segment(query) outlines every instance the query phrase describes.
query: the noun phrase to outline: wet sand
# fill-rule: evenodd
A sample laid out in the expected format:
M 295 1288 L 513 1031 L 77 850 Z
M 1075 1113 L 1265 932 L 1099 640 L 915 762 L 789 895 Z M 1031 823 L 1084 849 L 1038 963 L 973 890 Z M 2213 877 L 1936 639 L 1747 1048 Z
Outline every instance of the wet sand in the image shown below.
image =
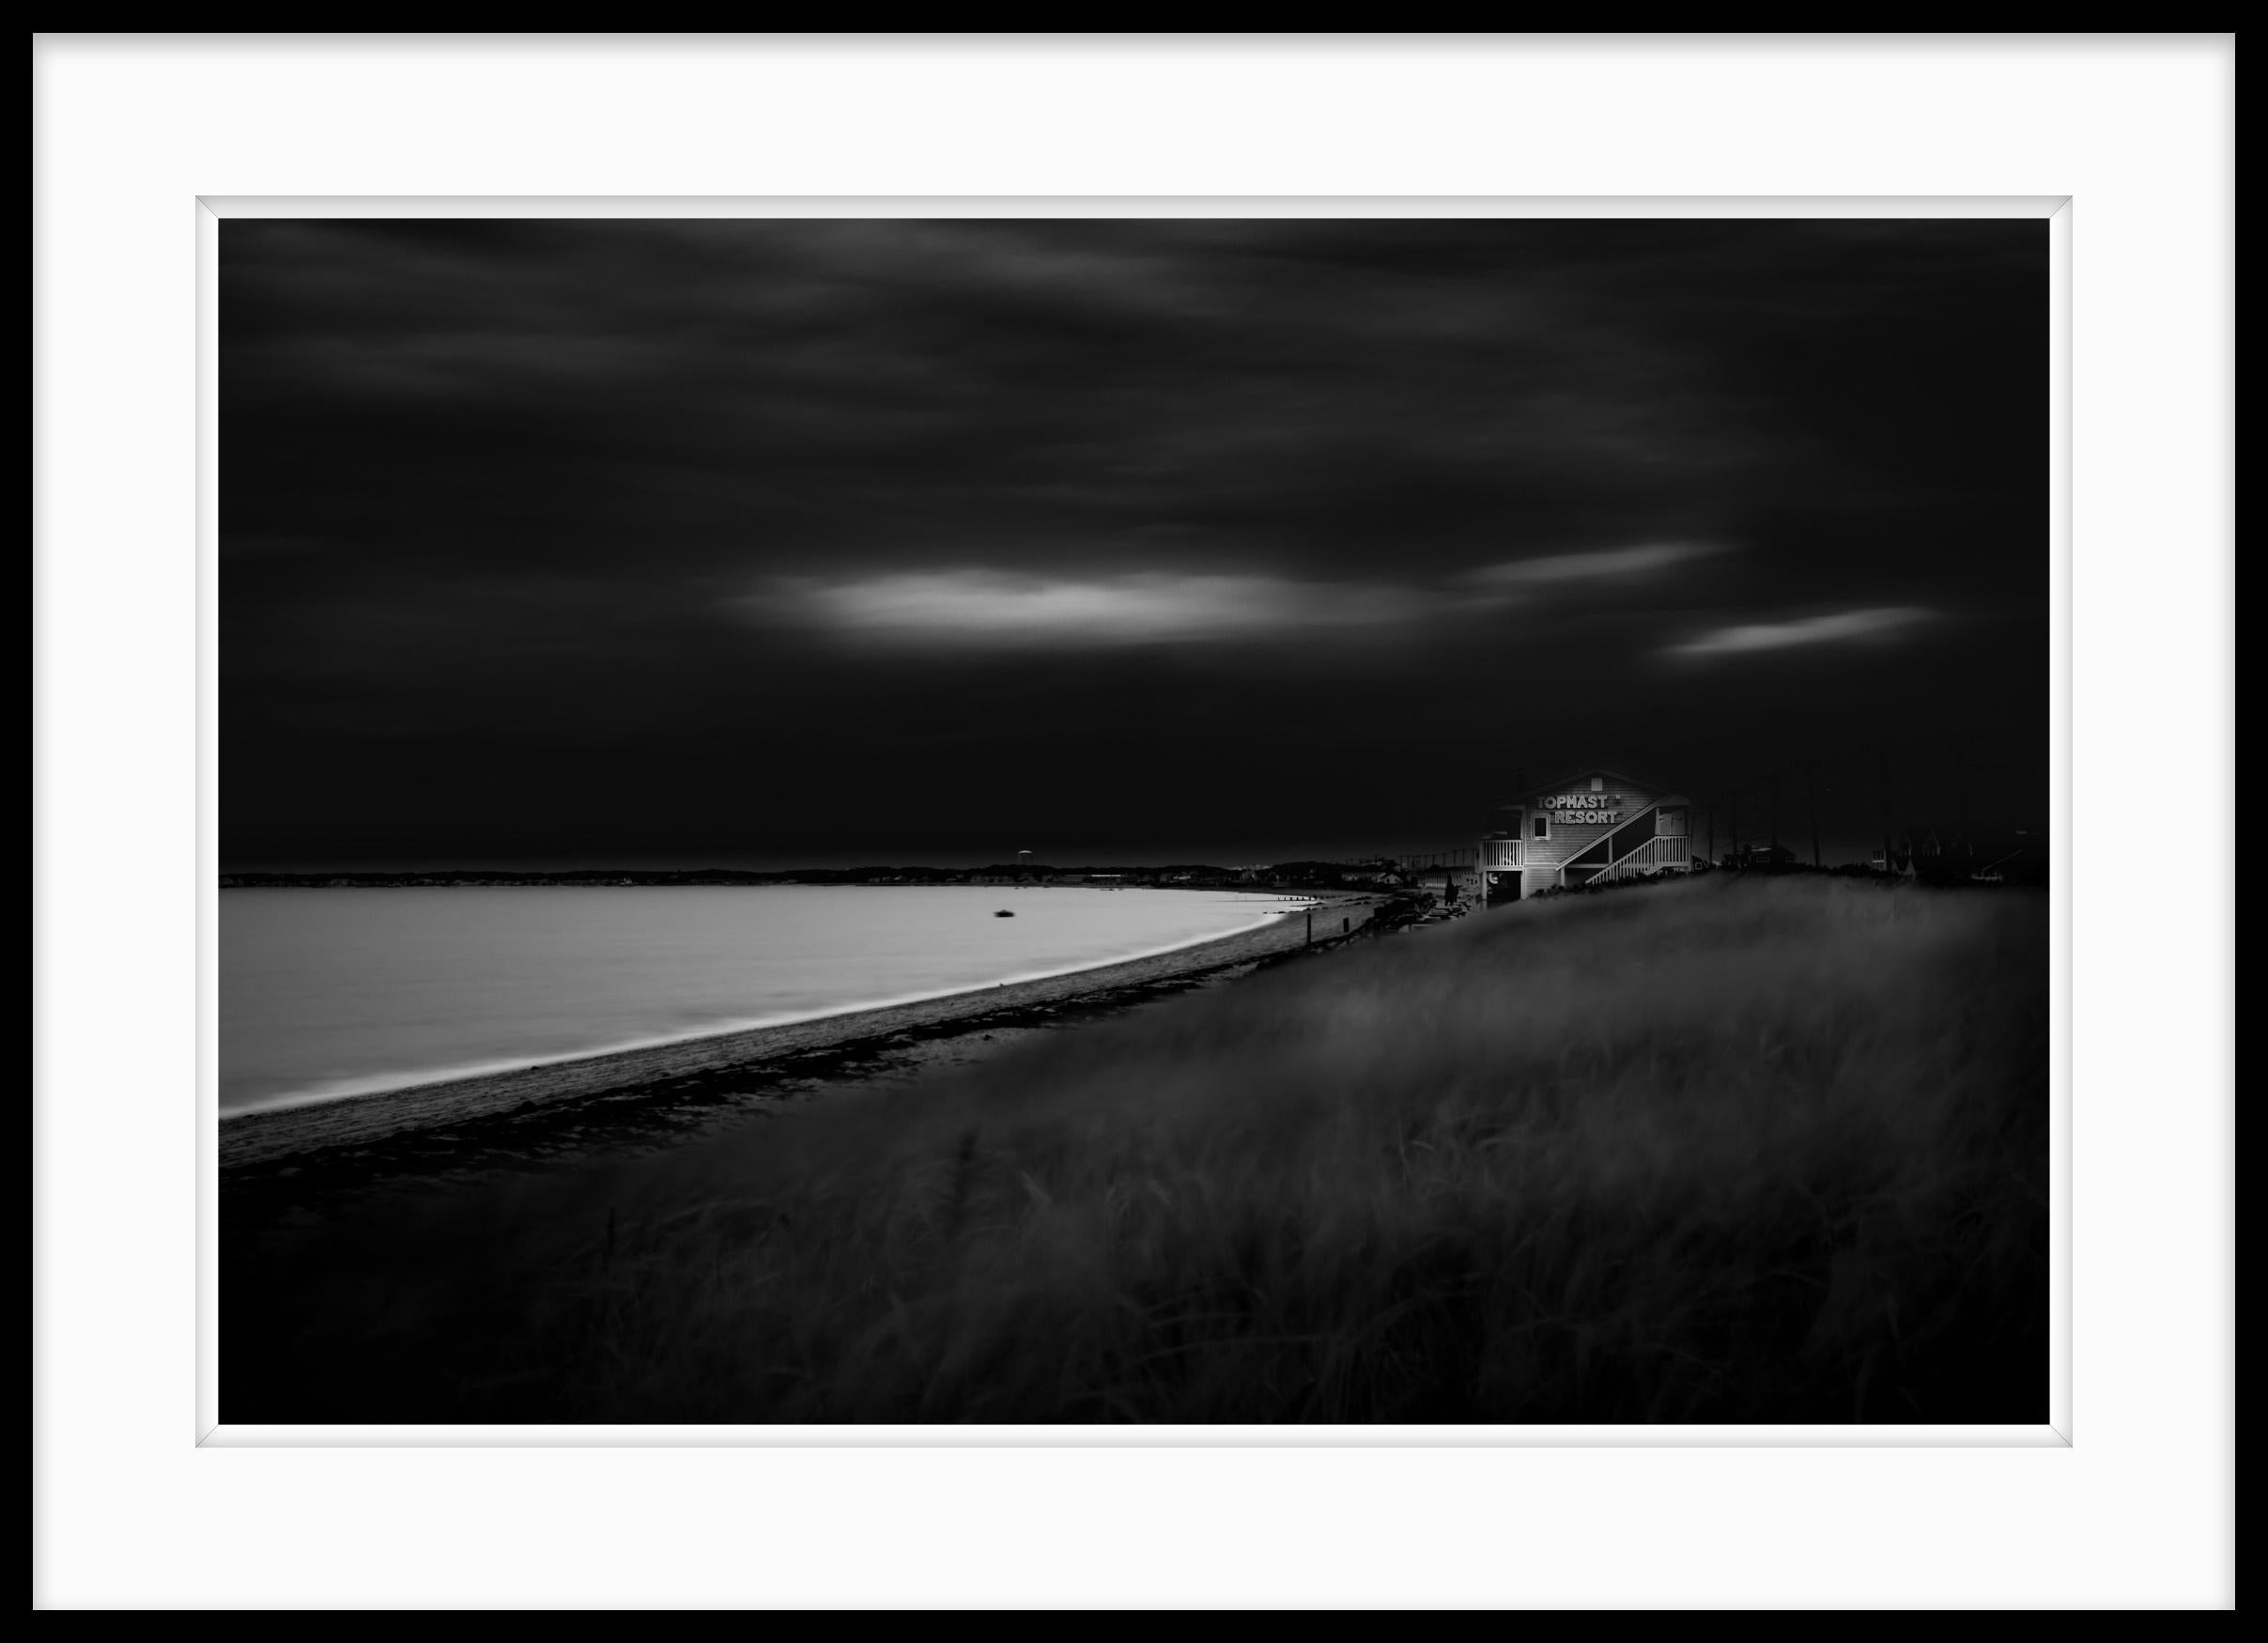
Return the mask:
M 392 1179 L 458 1176 L 586 1155 L 646 1151 L 839 1083 L 916 1076 L 938 1064 L 972 1061 L 1032 1031 L 1060 1028 L 1223 980 L 1307 950 L 1307 918 L 1295 910 L 1263 927 L 1165 953 L 1046 978 L 809 1021 L 715 1034 L 355 1097 L 223 1117 L 220 1138 L 224 1219 L 261 1202 L 267 1212 Z M 1314 910 L 1314 949 L 1338 945 L 1342 920 L 1358 935 L 1385 897 L 1322 896 Z

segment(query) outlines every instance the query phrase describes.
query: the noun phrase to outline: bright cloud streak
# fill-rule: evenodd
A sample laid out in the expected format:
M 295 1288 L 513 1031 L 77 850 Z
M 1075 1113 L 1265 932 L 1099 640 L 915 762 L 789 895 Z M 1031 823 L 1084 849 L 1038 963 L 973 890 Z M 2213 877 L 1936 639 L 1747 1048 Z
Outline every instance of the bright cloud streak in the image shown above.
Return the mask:
M 1890 607 L 1859 610 L 1778 623 L 1742 625 L 1725 628 L 1667 648 L 1664 654 L 1690 657 L 1715 657 L 1823 643 L 1846 643 L 1880 638 L 1932 617 L 1934 612 L 1921 607 Z
M 1669 543 L 1534 557 L 1500 563 L 1467 572 L 1464 580 L 1474 585 L 1491 588 L 1510 588 L 1641 576 L 1718 550 L 1712 544 Z
M 1382 628 L 1404 624 L 1441 608 L 1437 597 L 1408 589 L 1365 584 L 1305 581 L 1264 576 L 1142 573 L 1084 577 L 1047 577 L 977 568 L 943 572 L 889 574 L 839 580 L 786 579 L 759 599 L 769 610 L 788 609 L 838 632 L 906 643 L 1044 647 L 1090 644 L 1139 644 L 1221 640 L 1328 629 Z
M 1146 645 L 1243 641 L 1329 632 L 1379 636 L 1472 615 L 1496 615 L 1510 608 L 1644 576 L 1718 550 L 1714 545 L 1670 543 L 1535 557 L 1477 567 L 1428 584 L 1304 580 L 1269 574 L 1126 570 L 1058 575 L 980 566 L 772 579 L 747 601 L 760 620 L 785 620 L 862 642 L 902 645 L 1011 648 Z

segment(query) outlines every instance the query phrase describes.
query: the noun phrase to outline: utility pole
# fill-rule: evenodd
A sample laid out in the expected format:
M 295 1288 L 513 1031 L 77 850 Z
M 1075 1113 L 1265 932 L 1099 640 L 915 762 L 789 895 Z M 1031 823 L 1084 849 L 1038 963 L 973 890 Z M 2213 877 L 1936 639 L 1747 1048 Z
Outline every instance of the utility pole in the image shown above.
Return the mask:
M 1807 789 L 1807 803 L 1810 815 L 1813 864 L 1815 869 L 1822 866 L 1816 794 L 1815 772 L 1813 761 L 1806 759 L 1803 766 Z
M 1880 742 L 1877 746 L 1883 858 L 1886 872 L 1891 871 L 1891 834 L 1892 793 L 1890 755 L 1887 742 Z
M 1965 728 L 1956 736 L 1956 749 L 1958 763 L 1958 823 L 1963 848 L 1972 853 L 1970 816 L 1970 783 L 1969 732 Z
M 1772 860 L 1776 864 L 1780 843 L 1777 817 L 1777 805 L 1780 778 L 1778 771 L 1767 776 L 1767 809 Z

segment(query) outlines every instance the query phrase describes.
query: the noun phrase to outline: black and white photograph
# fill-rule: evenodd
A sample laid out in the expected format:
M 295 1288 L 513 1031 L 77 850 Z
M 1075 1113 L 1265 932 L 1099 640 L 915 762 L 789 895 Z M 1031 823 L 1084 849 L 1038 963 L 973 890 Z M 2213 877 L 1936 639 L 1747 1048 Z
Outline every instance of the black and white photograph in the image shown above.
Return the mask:
M 2041 1423 L 2048 1418 L 2047 227 L 2044 220 L 228 220 L 220 226 L 220 1344 L 222 1418 L 264 1423 Z
M 109 33 L 32 36 L 32 1580 L 34 1611 L 2233 1609 L 2237 829 L 2234 34 Z

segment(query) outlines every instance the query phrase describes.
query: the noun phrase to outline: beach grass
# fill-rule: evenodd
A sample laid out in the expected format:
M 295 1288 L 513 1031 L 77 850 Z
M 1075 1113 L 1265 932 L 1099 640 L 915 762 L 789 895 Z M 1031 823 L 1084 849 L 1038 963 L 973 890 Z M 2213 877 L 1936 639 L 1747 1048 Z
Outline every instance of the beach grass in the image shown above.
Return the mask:
M 222 1414 L 226 1420 L 1363 1422 L 2043 1421 L 2047 1416 L 2047 903 L 2028 891 L 1944 891 L 1844 880 L 1715 876 L 1657 888 L 1535 903 L 1290 963 L 1213 992 L 1033 1042 L 948 1080 L 816 1099 L 779 1117 L 634 1165 L 499 1182 L 224 1249 Z

